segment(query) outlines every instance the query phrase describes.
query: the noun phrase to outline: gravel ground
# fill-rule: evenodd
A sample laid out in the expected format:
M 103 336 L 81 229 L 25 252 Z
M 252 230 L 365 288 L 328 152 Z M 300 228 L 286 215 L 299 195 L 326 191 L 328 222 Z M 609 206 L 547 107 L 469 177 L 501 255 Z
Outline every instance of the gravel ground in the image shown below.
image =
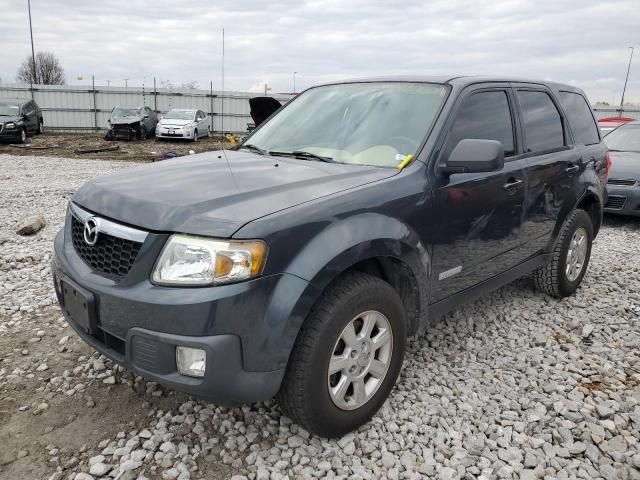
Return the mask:
M 105 132 L 69 132 L 45 130 L 44 134 L 29 136 L 26 145 L 4 143 L 0 143 L 0 155 L 5 154 L 16 155 L 72 158 L 144 161 L 151 162 L 160 159 L 163 153 L 172 152 L 182 155 L 188 155 L 191 150 L 197 153 L 208 151 L 220 148 L 220 136 L 199 138 L 198 143 L 186 140 L 160 140 L 153 138 L 144 140 L 122 141 L 104 141 Z M 87 153 L 76 153 L 77 150 L 82 150 L 98 148 L 114 148 L 119 147 L 114 151 Z
M 270 402 L 232 409 L 222 408 L 163 389 L 121 369 L 83 344 L 65 324 L 56 306 L 48 269 L 54 233 L 61 227 L 66 204 L 73 191 L 86 179 L 131 165 L 125 162 L 0 155 L 0 445 L 0 479 L 190 479 L 231 478 L 270 479 L 319 477 L 353 479 L 395 478 L 480 479 L 640 479 L 640 255 L 640 219 L 607 219 L 593 250 L 591 266 L 581 289 L 574 297 L 559 301 L 533 291 L 528 280 L 519 281 L 431 323 L 426 336 L 411 342 L 399 383 L 388 402 L 369 424 L 335 442 L 313 437 L 280 414 L 277 404 Z M 48 225 L 34 237 L 19 237 L 13 232 L 21 218 L 41 212 Z

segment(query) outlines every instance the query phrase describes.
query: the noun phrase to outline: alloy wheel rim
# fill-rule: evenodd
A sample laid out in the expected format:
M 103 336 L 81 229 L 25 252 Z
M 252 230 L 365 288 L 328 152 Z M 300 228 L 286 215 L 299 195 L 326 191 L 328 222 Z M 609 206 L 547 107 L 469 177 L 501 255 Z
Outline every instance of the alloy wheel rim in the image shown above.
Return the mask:
M 21 141 L 24 142 L 26 141 L 27 135 L 26 137 L 26 133 L 23 129 L 21 132 Z
M 342 410 L 354 410 L 361 407 L 373 397 L 385 379 L 391 362 L 393 350 L 393 333 L 388 318 L 380 312 L 371 310 L 363 312 L 352 319 L 344 328 L 335 344 L 329 361 L 327 383 L 330 396 L 334 404 Z
M 573 233 L 568 250 L 565 271 L 567 279 L 571 282 L 575 282 L 582 272 L 583 269 L 586 262 L 587 252 L 587 232 L 582 226 Z

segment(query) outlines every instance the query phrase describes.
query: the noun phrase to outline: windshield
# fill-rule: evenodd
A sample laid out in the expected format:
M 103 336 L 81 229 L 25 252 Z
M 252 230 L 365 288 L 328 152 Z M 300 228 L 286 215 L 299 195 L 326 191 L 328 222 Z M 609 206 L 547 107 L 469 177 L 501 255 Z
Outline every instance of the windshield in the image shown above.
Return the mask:
M 114 119 L 124 118 L 138 116 L 139 114 L 139 109 L 135 108 L 124 108 L 116 107 L 113 111 L 111 117 Z
M 628 125 L 623 125 L 612 131 L 604 137 L 605 142 L 610 150 L 629 151 L 640 152 L 640 124 L 626 124 Z
M 19 116 L 19 112 L 20 110 L 19 106 L 13 105 L 0 104 L 0 116 Z
M 336 162 L 389 167 L 395 167 L 409 155 L 415 153 L 440 108 L 447 92 L 447 86 L 424 83 L 392 82 L 378 83 L 356 83 L 324 86 L 310 89 L 289 104 L 250 137 L 248 143 L 268 152 L 305 152 L 329 158 Z
M 163 117 L 163 119 L 186 120 L 193 120 L 195 115 L 195 111 L 187 111 L 173 110 L 166 113 Z

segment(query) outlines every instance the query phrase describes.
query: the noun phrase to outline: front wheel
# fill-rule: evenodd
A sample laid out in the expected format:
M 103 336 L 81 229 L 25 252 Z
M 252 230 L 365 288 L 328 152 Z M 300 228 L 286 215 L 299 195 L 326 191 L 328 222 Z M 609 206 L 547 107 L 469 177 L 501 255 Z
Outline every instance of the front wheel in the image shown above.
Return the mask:
M 593 238 L 593 225 L 590 217 L 587 212 L 578 209 L 572 212 L 562 230 L 552 253 L 552 257 L 548 264 L 535 270 L 533 274 L 534 283 L 537 289 L 550 295 L 559 298 L 568 296 L 575 292 L 582 281 L 586 272 L 590 258 Z
M 387 283 L 376 277 L 361 273 L 351 273 L 342 277 L 326 290 L 307 318 L 296 340 L 278 398 L 281 407 L 288 416 L 311 432 L 326 437 L 337 437 L 353 430 L 367 422 L 379 409 L 386 400 L 396 381 L 402 365 L 406 340 L 406 314 L 402 301 L 396 291 Z
M 38 128 L 37 126 L 36 134 L 42 134 L 44 131 L 43 125 L 43 121 L 41 119 L 38 123 Z
M 193 142 L 197 142 L 198 140 L 198 131 L 196 130 L 194 130 L 193 137 Z
M 26 143 L 27 139 L 27 133 L 26 129 L 22 128 L 20 132 L 20 138 L 19 142 L 22 144 Z

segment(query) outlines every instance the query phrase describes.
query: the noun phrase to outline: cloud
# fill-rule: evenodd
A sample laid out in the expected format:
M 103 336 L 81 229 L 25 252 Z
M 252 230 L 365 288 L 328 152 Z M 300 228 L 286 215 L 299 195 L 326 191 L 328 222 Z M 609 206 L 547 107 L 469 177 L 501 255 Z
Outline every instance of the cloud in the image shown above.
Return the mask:
M 277 92 L 291 91 L 294 70 L 298 90 L 319 83 L 349 77 L 395 74 L 478 74 L 514 75 L 576 83 L 585 89 L 593 101 L 610 99 L 621 93 L 629 55 L 628 46 L 638 42 L 637 30 L 640 20 L 637 0 L 540 0 L 534 3 L 526 0 L 401 0 L 392 3 L 387 0 L 276 0 L 270 3 L 254 0 L 242 1 L 220 0 L 214 4 L 187 0 L 177 3 L 164 0 L 134 2 L 121 0 L 98 3 L 79 0 L 32 0 L 35 49 L 55 52 L 60 58 L 71 84 L 78 74 L 104 84 L 108 78 L 112 85 L 123 85 L 126 77 L 131 85 L 150 84 L 154 78 L 172 81 L 175 86 L 191 79 L 220 89 L 221 79 L 222 28 L 225 28 L 225 85 L 226 89 L 263 91 L 265 81 Z M 18 64 L 30 53 L 26 5 L 12 0 L 0 0 L 2 15 L 0 77 L 5 81 L 13 81 Z M 626 97 L 640 103 L 640 51 L 637 64 L 632 69 Z

